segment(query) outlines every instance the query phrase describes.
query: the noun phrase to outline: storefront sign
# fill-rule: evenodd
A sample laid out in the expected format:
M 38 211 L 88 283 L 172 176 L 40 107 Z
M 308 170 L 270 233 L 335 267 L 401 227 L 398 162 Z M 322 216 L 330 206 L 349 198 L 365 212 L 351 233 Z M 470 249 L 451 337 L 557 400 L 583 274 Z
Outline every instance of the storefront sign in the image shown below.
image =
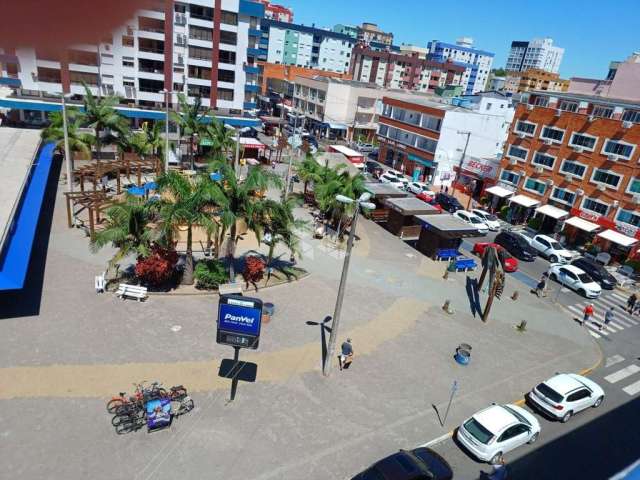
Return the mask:
M 623 234 L 633 238 L 639 238 L 640 230 L 636 227 L 632 225 L 621 222 L 615 222 L 616 230 Z
M 262 301 L 258 299 L 234 295 L 221 295 L 219 302 L 219 306 L 217 324 L 217 343 L 239 347 L 257 349 L 259 340 L 262 315 Z
M 611 229 L 630 237 L 640 239 L 640 229 L 634 226 L 621 222 L 615 222 L 605 217 L 579 209 L 571 209 L 571 216 L 577 216 L 597 224 L 607 229 Z
M 499 160 L 490 158 L 480 158 L 466 157 L 463 163 L 462 168 L 468 172 L 475 174 L 482 178 L 492 179 L 497 177 L 500 166 Z

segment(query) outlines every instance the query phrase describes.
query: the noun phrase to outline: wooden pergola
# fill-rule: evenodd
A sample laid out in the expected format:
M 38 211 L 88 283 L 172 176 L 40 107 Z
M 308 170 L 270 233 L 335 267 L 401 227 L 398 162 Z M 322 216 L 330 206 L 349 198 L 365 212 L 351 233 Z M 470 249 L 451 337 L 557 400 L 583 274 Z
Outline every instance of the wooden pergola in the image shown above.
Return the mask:
M 104 191 L 94 190 L 95 191 L 75 192 L 64 192 L 66 202 L 68 226 L 70 229 L 75 225 L 73 220 L 75 208 L 78 204 L 88 211 L 89 229 L 90 236 L 93 240 L 95 233 L 96 225 L 100 223 L 100 212 L 101 210 L 114 204 L 114 202 Z
M 124 173 L 128 178 L 134 170 L 136 173 L 136 182 L 139 187 L 142 183 L 142 175 L 143 171 L 152 171 L 157 175 L 162 174 L 163 165 L 161 160 L 155 156 L 150 156 L 146 158 L 141 158 L 134 154 L 124 152 L 123 159 L 96 162 L 76 168 L 73 173 L 73 180 L 79 177 L 81 192 L 85 192 L 84 184 L 86 179 L 90 179 L 93 186 L 93 191 L 97 191 L 100 179 L 109 174 L 114 172 L 116 179 L 116 193 L 121 194 L 121 181 L 120 176 Z

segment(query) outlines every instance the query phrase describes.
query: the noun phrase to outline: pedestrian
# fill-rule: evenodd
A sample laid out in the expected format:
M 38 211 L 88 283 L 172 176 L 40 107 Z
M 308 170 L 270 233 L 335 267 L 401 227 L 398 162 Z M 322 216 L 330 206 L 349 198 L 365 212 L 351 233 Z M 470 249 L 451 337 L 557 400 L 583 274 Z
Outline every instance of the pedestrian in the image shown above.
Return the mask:
M 547 276 L 548 276 L 546 272 L 542 275 L 542 276 L 535 289 L 534 292 L 539 298 L 541 296 L 544 297 L 546 296 Z
M 614 308 L 612 305 L 609 310 L 605 313 L 604 322 L 604 326 L 602 324 L 598 330 L 603 331 L 603 327 L 608 325 L 614 318 Z
M 488 476 L 488 480 L 505 480 L 507 477 L 507 468 L 505 464 L 504 458 L 501 457 L 498 462 L 492 464 L 492 472 Z
M 637 302 L 637 295 L 634 293 L 628 298 L 627 303 L 627 310 L 629 314 L 633 313 L 634 308 Z
M 590 319 L 594 312 L 593 304 L 588 304 L 585 308 L 583 312 L 584 314 L 582 325 L 586 325 L 587 323 Z
M 341 370 L 349 368 L 353 358 L 353 351 L 352 342 L 350 338 L 346 338 L 348 339 L 342 343 L 341 350 L 341 354 L 339 357 L 339 366 Z
M 445 186 L 445 194 L 448 194 L 448 186 Z

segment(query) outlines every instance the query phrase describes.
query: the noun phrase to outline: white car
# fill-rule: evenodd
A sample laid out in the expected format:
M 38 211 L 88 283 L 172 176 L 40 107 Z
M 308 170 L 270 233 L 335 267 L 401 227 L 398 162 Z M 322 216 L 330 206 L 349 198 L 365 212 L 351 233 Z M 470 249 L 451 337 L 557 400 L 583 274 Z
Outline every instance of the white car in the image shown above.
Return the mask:
M 389 184 L 400 190 L 404 190 L 405 188 L 405 183 L 403 182 L 398 178 L 394 175 L 391 175 L 386 173 L 382 175 L 381 175 L 379 179 L 381 183 Z
M 552 263 L 569 263 L 572 259 L 572 254 L 567 250 L 556 240 L 546 235 L 536 235 L 532 238 L 528 238 L 531 247 L 538 251 L 541 256 L 548 259 Z
M 457 431 L 456 438 L 467 450 L 480 460 L 495 463 L 506 453 L 526 443 L 533 443 L 538 439 L 541 428 L 539 423 L 533 415 L 524 409 L 515 405 L 509 404 L 505 405 L 493 405 L 475 414 L 463 422 Z
M 575 414 L 580 411 L 591 407 L 596 408 L 602 404 L 605 396 L 603 389 L 588 378 L 575 374 L 558 374 L 533 388 L 528 397 L 532 404 L 543 413 L 562 422 L 566 422 Z
M 410 192 L 416 195 L 421 194 L 419 193 L 425 192 L 425 194 L 431 196 L 431 197 L 435 196 L 435 192 L 431 191 L 427 185 L 423 183 L 419 182 L 409 182 L 407 189 Z
M 472 209 L 471 212 L 481 218 L 491 231 L 498 231 L 501 226 L 497 216 L 481 209 Z
M 464 210 L 459 210 L 452 214 L 467 223 L 472 225 L 482 234 L 486 234 L 489 232 L 489 228 L 485 222 L 478 216 L 468 211 Z
M 375 147 L 373 144 L 366 143 L 362 143 L 360 144 L 356 144 L 356 148 L 357 148 L 359 152 L 368 154 L 374 151 Z
M 581 295 L 590 298 L 596 298 L 600 296 L 601 292 L 601 286 L 596 282 L 585 272 L 579 268 L 572 265 L 553 264 L 550 268 L 548 272 L 551 279 L 560 283 L 572 289 Z

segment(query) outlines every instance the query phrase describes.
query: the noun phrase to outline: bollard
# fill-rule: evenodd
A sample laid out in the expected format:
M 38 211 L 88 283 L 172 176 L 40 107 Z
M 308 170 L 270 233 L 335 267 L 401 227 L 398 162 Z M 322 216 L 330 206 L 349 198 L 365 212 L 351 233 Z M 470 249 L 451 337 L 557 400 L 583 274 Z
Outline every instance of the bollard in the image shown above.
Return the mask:
M 447 280 L 449 275 L 449 271 L 448 267 L 444 269 L 446 270 L 445 271 L 442 278 L 446 280 Z
M 519 292 L 518 291 L 514 291 L 514 292 L 511 297 L 512 300 L 515 301 L 517 300 L 519 296 Z
M 522 320 L 519 325 L 516 326 L 517 330 L 520 332 L 525 332 L 526 330 L 527 321 L 526 320 Z
M 447 314 L 451 314 L 450 315 L 454 313 L 453 309 L 451 309 L 450 304 L 450 300 L 446 300 L 442 308 Z

